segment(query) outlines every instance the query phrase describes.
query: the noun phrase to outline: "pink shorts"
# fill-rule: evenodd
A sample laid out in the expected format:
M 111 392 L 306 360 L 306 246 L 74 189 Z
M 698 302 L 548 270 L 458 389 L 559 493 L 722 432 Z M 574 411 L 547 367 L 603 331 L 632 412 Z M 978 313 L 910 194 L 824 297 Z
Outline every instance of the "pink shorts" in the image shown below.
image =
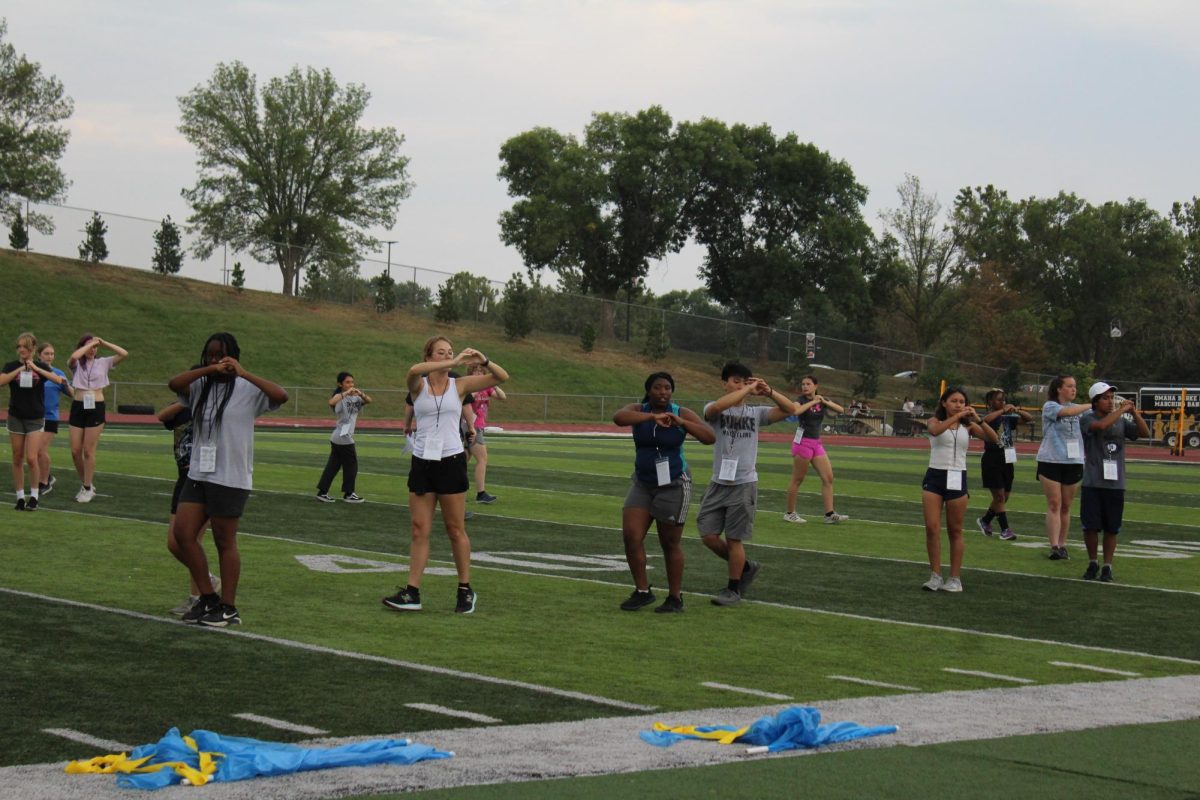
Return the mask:
M 799 444 L 792 442 L 792 451 L 793 457 L 808 459 L 814 458 L 818 456 L 826 455 L 826 451 L 819 439 L 814 439 L 804 438 Z

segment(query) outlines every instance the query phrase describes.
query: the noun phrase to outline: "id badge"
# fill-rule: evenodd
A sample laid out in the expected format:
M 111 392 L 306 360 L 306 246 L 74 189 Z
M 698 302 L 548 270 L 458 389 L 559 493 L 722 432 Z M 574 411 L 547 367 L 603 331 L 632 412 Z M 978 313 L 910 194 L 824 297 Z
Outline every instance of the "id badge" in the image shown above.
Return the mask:
M 443 447 L 443 443 L 441 439 L 437 437 L 432 437 L 425 440 L 423 459 L 433 461 L 440 461 L 442 457 Z
M 738 459 L 734 458 L 723 458 L 721 462 L 719 474 L 719 479 L 731 481 L 735 479 L 738 463 Z
M 202 473 L 213 473 L 216 469 L 216 455 L 217 449 L 215 445 L 202 445 L 193 450 L 193 461 L 197 466 L 198 471 Z
M 948 491 L 961 491 L 963 487 L 962 481 L 963 473 L 957 470 L 948 470 L 946 484 Z
M 1116 461 L 1110 460 L 1105 460 L 1103 463 L 1103 479 L 1107 481 L 1114 481 L 1118 480 L 1118 465 Z
M 669 459 L 665 457 L 659 457 L 655 462 L 657 481 L 657 486 L 665 486 L 671 484 Z
M 1080 447 L 1078 441 L 1074 440 L 1069 440 L 1066 444 L 1066 449 L 1067 457 L 1071 459 L 1078 459 L 1080 456 Z
M 1017 452 L 1015 447 L 1006 447 L 1004 450 L 1004 459 L 1006 464 L 1013 464 L 1017 462 Z
M 793 440 L 793 444 L 800 444 L 804 437 L 804 432 L 802 428 L 798 428 L 795 433 Z
M 26 370 L 19 372 L 19 387 L 25 389 L 30 389 L 33 385 L 33 372 Z
M 342 437 L 349 437 L 351 430 L 351 423 L 345 423 L 340 425 L 338 429 L 338 435 Z
M 92 392 L 84 392 L 82 400 L 84 410 L 94 410 L 96 407 L 95 394 Z

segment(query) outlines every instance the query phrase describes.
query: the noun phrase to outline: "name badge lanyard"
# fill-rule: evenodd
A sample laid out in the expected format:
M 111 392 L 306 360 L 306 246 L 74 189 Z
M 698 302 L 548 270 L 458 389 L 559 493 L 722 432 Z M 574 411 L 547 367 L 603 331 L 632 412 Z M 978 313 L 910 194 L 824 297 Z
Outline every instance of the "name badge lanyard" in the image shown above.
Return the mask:
M 203 429 L 208 438 L 208 443 L 195 442 L 193 448 L 193 462 L 200 473 L 212 473 L 216 471 L 216 464 L 217 448 L 213 434 L 219 403 L 213 391 L 209 396 L 210 402 L 203 411 L 202 418 L 198 422 L 203 422 Z M 198 423 L 193 425 L 194 434 Z M 229 391 L 232 392 L 234 387 L 230 386 Z
M 1079 430 L 1079 422 L 1078 417 L 1071 417 L 1063 421 L 1066 438 L 1065 442 L 1067 457 L 1075 460 L 1081 456 L 1078 432 Z
M 723 457 L 720 464 L 718 479 L 731 481 L 735 479 L 739 459 L 731 457 L 733 452 L 734 444 L 734 436 L 744 428 L 744 424 L 740 426 L 727 428 L 723 449 Z M 744 421 L 747 415 L 747 407 L 743 406 L 738 418 Z
M 957 459 L 957 446 L 958 434 L 962 429 L 962 425 L 960 421 L 955 428 L 951 430 L 953 444 L 951 465 L 947 472 L 947 490 L 954 491 L 962 491 L 962 472 L 956 469 Z
M 88 359 L 88 363 L 83 371 L 89 385 L 88 390 L 84 393 L 82 398 L 83 408 L 86 410 L 94 410 L 96 406 L 95 393 L 91 386 L 93 382 L 92 369 L 95 359 Z
M 1015 421 L 1012 425 L 1004 424 L 1004 417 L 1001 417 L 1001 425 L 1004 432 L 1004 440 L 1003 444 L 1005 461 L 1006 464 L 1013 464 L 1017 462 L 1017 453 L 1014 440 L 1015 426 Z
M 656 477 L 658 486 L 662 486 L 669 485 L 671 481 L 670 472 L 669 458 L 663 455 L 660 446 L 657 441 L 657 429 L 658 425 L 655 421 L 652 434 L 655 441 L 655 448 L 658 455 L 655 460 Z
M 1102 472 L 1103 480 L 1110 481 L 1119 481 L 1118 462 L 1113 456 L 1106 444 L 1104 458 L 1102 462 Z M 1123 424 L 1119 420 L 1117 424 Z
M 432 386 L 428 379 L 425 379 L 436 409 L 435 422 L 435 432 L 432 443 L 427 434 L 424 444 L 423 456 L 424 460 L 440 461 L 442 457 L 443 444 L 440 432 L 440 418 L 445 391 L 442 395 L 433 395 Z M 450 385 L 448 381 L 446 391 L 450 390 Z

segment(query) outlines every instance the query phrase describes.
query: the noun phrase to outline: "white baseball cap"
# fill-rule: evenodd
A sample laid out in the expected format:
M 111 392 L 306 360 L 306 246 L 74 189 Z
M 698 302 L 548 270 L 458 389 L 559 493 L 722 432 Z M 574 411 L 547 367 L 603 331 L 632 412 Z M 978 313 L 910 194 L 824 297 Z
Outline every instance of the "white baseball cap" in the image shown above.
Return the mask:
M 1090 399 L 1094 400 L 1097 397 L 1109 391 L 1115 391 L 1116 387 L 1101 381 L 1093 384 L 1090 388 L 1088 393 Z

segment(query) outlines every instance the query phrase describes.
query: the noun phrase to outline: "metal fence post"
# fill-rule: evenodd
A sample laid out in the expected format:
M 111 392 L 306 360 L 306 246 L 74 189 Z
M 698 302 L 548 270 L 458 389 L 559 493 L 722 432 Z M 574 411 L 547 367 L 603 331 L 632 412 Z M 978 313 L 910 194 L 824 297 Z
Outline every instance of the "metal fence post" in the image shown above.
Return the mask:
M 600 413 L 599 420 L 603 423 L 605 416 L 605 401 L 606 399 L 604 395 L 601 395 L 600 400 Z
M 548 413 L 549 399 L 549 395 L 543 395 L 544 399 L 543 422 L 548 421 Z

